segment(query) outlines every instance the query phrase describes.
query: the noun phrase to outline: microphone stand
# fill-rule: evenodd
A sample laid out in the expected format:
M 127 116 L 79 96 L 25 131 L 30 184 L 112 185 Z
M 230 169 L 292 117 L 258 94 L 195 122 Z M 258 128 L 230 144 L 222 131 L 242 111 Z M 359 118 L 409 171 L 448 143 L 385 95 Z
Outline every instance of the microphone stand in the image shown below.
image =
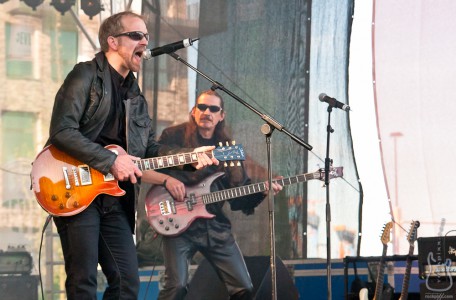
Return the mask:
M 327 249 L 327 299 L 330 300 L 332 299 L 331 274 L 331 229 L 330 231 L 331 215 L 330 201 L 329 184 L 330 183 L 329 176 L 330 168 L 332 164 L 332 159 L 329 158 L 330 140 L 330 134 L 334 132 L 334 129 L 330 126 L 331 114 L 333 105 L 329 104 L 327 110 L 328 114 L 327 135 L 327 141 L 325 163 L 325 178 L 324 183 L 325 181 L 326 197 L 326 227 Z
M 266 122 L 261 128 L 261 132 L 266 136 L 268 171 L 268 177 L 269 189 L 268 194 L 270 241 L 270 258 L 272 297 L 271 299 L 276 300 L 277 298 L 275 256 L 275 231 L 274 208 L 274 194 L 272 188 L 272 174 L 271 149 L 270 145 L 271 141 L 271 136 L 274 129 L 281 131 L 288 135 L 293 140 L 305 148 L 310 151 L 313 147 L 295 135 L 291 133 L 281 124 L 270 116 L 262 113 L 250 105 L 235 94 L 226 88 L 220 83 L 212 79 L 187 62 L 174 52 L 168 53 L 168 54 L 178 61 L 184 64 L 212 83 L 211 90 L 220 89 L 259 116 Z

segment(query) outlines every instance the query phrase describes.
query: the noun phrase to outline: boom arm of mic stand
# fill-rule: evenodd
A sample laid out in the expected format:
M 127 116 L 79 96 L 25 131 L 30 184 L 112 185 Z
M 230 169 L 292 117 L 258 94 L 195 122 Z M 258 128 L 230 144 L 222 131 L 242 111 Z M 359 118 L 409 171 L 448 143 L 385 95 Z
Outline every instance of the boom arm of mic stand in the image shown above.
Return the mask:
M 193 70 L 213 84 L 212 88 L 213 90 L 218 89 L 222 90 L 229 95 L 258 115 L 266 122 L 274 128 L 285 133 L 293 140 L 305 148 L 310 152 L 313 148 L 311 145 L 302 140 L 302 139 L 291 133 L 282 125 L 277 121 L 268 115 L 263 114 L 246 102 L 226 88 L 220 83 L 210 78 L 210 77 L 203 73 L 183 59 L 177 54 L 174 52 L 168 54 L 178 61 L 182 62 L 184 64 L 188 67 Z

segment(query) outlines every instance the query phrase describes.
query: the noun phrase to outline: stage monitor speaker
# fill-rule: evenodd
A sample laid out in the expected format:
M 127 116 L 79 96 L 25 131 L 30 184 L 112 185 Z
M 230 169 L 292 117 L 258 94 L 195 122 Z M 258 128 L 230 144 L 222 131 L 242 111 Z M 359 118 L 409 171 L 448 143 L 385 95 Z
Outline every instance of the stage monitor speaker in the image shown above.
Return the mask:
M 229 295 L 225 286 L 210 263 L 204 258 L 194 274 L 189 286 L 186 300 L 202 299 L 209 300 L 218 300 L 229 299 Z M 251 277 L 254 290 L 255 299 L 260 300 L 267 300 L 272 298 L 272 285 L 270 265 L 270 257 L 264 256 L 255 256 L 253 257 L 244 257 L 247 267 Z M 276 291 L 278 300 L 296 300 L 300 297 L 298 291 L 286 267 L 278 256 L 276 259 L 276 281 L 277 289 Z
M 38 276 L 34 275 L 12 275 L 8 276 L 0 276 L 0 299 L 5 300 L 16 300 L 21 299 L 34 300 L 38 300 Z

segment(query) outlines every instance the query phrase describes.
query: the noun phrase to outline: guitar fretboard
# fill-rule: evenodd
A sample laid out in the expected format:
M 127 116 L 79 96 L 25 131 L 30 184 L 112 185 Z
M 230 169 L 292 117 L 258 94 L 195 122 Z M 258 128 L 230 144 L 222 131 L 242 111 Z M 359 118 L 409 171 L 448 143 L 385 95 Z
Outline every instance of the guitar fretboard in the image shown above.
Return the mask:
M 382 256 L 380 261 L 379 268 L 377 276 L 376 286 L 374 300 L 381 300 L 382 298 L 384 279 L 385 258 L 387 251 L 387 245 L 385 244 L 384 243 L 383 248 Z
M 163 168 L 167 168 L 182 165 L 189 164 L 198 162 L 198 157 L 196 152 L 190 153 L 182 153 L 173 155 L 158 157 L 143 159 L 134 162 L 141 171 L 154 170 Z M 205 153 L 210 156 L 210 151 Z
M 207 204 L 223 201 L 234 198 L 252 194 L 260 192 L 266 191 L 266 186 L 264 182 L 258 183 L 219 191 L 208 194 L 202 195 L 202 203 Z M 286 178 L 279 179 L 277 180 L 273 180 L 274 183 L 278 183 L 283 186 L 307 181 L 313 179 L 320 179 L 322 175 L 320 172 L 315 172 L 313 173 L 303 174 Z
M 411 256 L 413 255 L 414 251 L 414 245 L 412 244 L 410 244 L 409 251 L 406 261 L 406 270 L 404 274 L 403 284 L 401 293 L 400 300 L 407 300 L 408 296 L 408 291 L 409 285 L 410 275 L 412 264 L 412 260 Z

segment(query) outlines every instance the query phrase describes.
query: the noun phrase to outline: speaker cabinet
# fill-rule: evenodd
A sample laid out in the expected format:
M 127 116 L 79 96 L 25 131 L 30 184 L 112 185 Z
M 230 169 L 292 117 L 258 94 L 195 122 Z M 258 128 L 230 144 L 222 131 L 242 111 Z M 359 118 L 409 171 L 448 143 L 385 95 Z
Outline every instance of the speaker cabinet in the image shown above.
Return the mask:
M 12 275 L 7 276 L 0 276 L 0 299 L 5 300 L 16 300 L 21 299 L 34 300 L 38 300 L 38 276 L 32 275 L 18 275 L 16 276 Z
M 432 279 L 428 279 L 425 283 L 420 283 L 420 299 L 453 299 L 456 294 L 456 287 L 453 281 L 447 280 L 449 281 L 433 281 Z
M 450 277 L 456 278 L 456 269 L 454 266 L 450 266 L 452 261 L 456 260 L 456 252 L 453 250 L 456 249 L 456 236 L 440 236 L 438 237 L 422 237 L 417 239 L 418 245 L 419 275 L 421 279 L 429 278 L 438 280 Z
M 230 299 L 224 283 L 220 279 L 210 263 L 205 258 L 199 266 L 190 282 L 186 300 L 202 299 L 209 300 L 217 300 Z M 244 257 L 253 284 L 255 299 L 260 300 L 267 300 L 272 298 L 272 285 L 270 265 L 270 257 L 264 256 L 255 256 L 253 257 Z M 276 281 L 277 289 L 276 291 L 278 300 L 297 300 L 299 297 L 298 291 L 286 267 L 278 256 L 276 259 Z

